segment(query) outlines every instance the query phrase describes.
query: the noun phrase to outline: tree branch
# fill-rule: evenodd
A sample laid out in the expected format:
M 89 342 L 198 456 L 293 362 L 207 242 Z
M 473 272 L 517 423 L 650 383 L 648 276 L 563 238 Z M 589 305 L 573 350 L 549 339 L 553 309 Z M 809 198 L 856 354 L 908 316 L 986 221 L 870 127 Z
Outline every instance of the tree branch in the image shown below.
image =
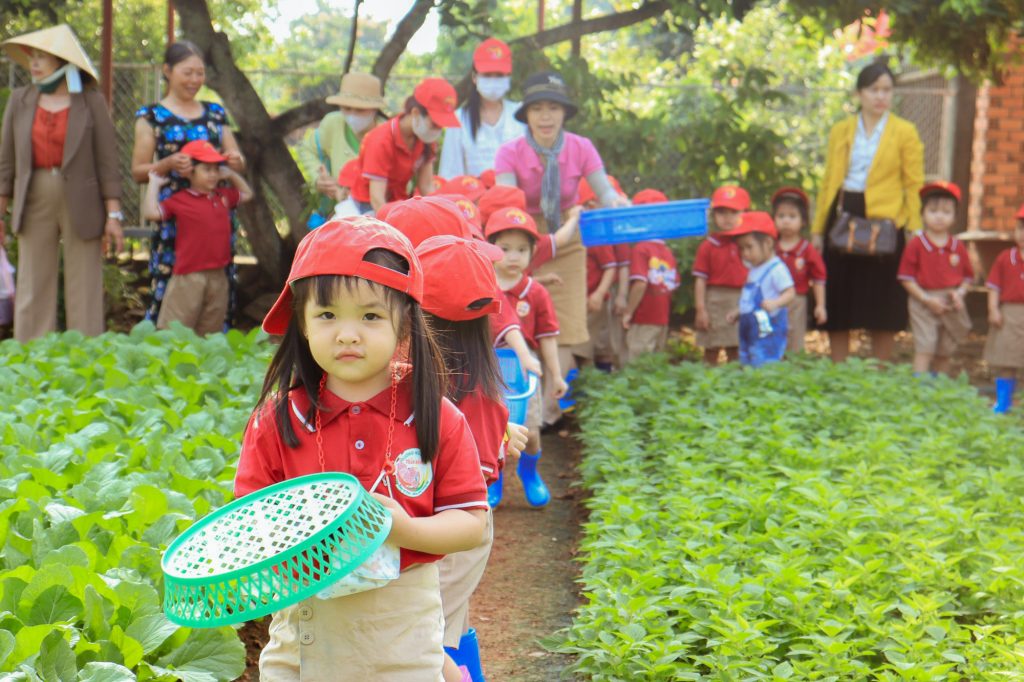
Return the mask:
M 591 34 L 615 30 L 661 15 L 670 8 L 669 0 L 652 0 L 633 10 L 609 14 L 577 22 L 573 22 L 508 41 L 510 47 L 517 46 L 527 49 L 538 49 Z
M 372 69 L 372 73 L 385 83 L 391 71 L 407 47 L 409 41 L 425 22 L 427 15 L 434 5 L 434 0 L 416 0 L 413 6 L 400 21 L 394 33 L 379 54 Z
M 363 0 L 355 0 L 350 33 L 348 49 L 343 69 L 343 75 L 349 73 L 354 59 L 354 55 L 358 34 L 359 16 L 360 6 Z

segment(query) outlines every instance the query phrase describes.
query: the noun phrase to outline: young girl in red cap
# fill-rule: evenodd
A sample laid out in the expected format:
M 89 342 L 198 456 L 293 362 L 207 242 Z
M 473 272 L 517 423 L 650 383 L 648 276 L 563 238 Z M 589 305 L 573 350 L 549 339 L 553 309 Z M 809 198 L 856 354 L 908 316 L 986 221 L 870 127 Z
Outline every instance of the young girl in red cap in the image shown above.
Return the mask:
M 735 229 L 739 225 L 742 214 L 750 208 L 749 194 L 742 187 L 727 185 L 716 189 L 711 198 L 711 232 L 698 248 L 693 268 L 695 282 L 696 344 L 704 348 L 704 362 L 716 366 L 721 351 L 725 350 L 728 362 L 739 358 L 738 328 L 725 318 L 736 307 L 742 290 L 746 282 L 747 270 L 740 258 L 736 244 L 722 233 Z
M 988 319 L 990 327 L 984 356 L 994 376 L 997 400 L 993 410 L 996 414 L 1008 413 L 1012 405 L 1019 374 L 1024 368 L 1024 204 L 1017 210 L 1014 236 L 1015 246 L 1000 253 L 988 274 L 986 285 L 988 289 Z
M 329 599 L 312 598 L 273 614 L 269 641 L 261 654 L 260 673 L 265 680 L 380 680 L 417 682 L 443 678 L 443 620 L 437 564 L 442 555 L 479 547 L 486 529 L 486 491 L 474 439 L 461 412 L 447 399 L 443 365 L 420 306 L 423 299 L 423 270 L 410 242 L 393 228 L 372 218 L 356 217 L 329 222 L 308 234 L 299 244 L 286 285 L 262 324 L 265 332 L 284 337 L 269 367 L 258 404 L 246 429 L 235 479 L 235 494 L 241 496 L 286 479 L 329 470 L 352 473 L 391 513 L 393 525 L 387 542 L 400 548 L 400 576 L 383 587 Z
M 802 229 L 809 224 L 809 199 L 804 191 L 796 187 L 783 187 L 774 193 L 771 200 L 774 222 L 779 235 L 779 240 L 776 246 L 776 253 L 787 266 L 794 281 L 796 297 L 788 307 L 788 329 L 787 350 L 792 353 L 804 351 L 807 328 L 807 293 L 813 290 L 815 304 L 813 314 L 817 324 L 824 324 L 827 319 L 825 301 L 826 269 L 821 255 L 812 244 L 801 236 Z
M 509 412 L 502 400 L 502 378 L 491 343 L 488 315 L 501 307 L 501 297 L 492 263 L 502 258 L 501 250 L 485 242 L 466 240 L 451 236 L 436 236 L 423 241 L 416 249 L 425 273 L 423 305 L 433 334 L 439 345 L 449 376 L 448 396 L 464 414 L 478 446 L 481 471 L 488 485 L 497 481 L 504 463 L 506 444 L 512 456 L 517 456 L 526 442 L 526 427 L 509 424 Z M 483 680 L 476 632 L 469 628 L 468 615 L 470 598 L 482 577 L 491 549 L 493 539 L 492 516 L 488 511 L 488 530 L 485 542 L 475 549 L 446 556 L 439 564 L 442 600 L 445 618 L 445 647 L 455 664 L 467 666 L 474 681 Z
M 445 128 L 456 128 L 460 125 L 455 113 L 456 93 L 452 85 L 442 78 L 426 78 L 414 90 L 413 95 L 406 100 L 403 113 L 378 126 L 368 133 L 362 142 L 358 159 L 360 172 L 351 190 L 351 194 L 363 213 L 379 210 L 387 202 L 405 199 L 410 196 L 410 182 L 415 180 L 414 184 L 421 194 L 426 195 L 434 191 L 433 161 L 437 152 L 436 144 Z

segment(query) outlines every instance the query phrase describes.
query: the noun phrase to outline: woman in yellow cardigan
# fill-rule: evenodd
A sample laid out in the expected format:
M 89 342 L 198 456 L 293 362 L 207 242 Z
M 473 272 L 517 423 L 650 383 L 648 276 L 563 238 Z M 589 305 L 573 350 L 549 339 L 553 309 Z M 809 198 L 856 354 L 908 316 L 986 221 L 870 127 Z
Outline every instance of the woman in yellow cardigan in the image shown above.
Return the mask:
M 824 179 L 818 196 L 812 234 L 819 249 L 840 207 L 855 216 L 893 219 L 899 230 L 897 253 L 889 256 L 853 256 L 826 248 L 824 254 L 828 275 L 826 298 L 828 320 L 824 327 L 829 333 L 832 360 L 843 361 L 848 356 L 850 330 L 867 329 L 871 335 L 873 356 L 886 362 L 891 357 L 896 333 L 907 326 L 907 296 L 896 276 L 906 232 L 919 230 L 921 226 L 919 191 L 924 181 L 923 145 L 914 124 L 890 112 L 895 79 L 887 65 L 880 60 L 864 68 L 858 76 L 856 87 L 860 105 L 860 114 L 841 121 L 832 128 L 829 138 Z

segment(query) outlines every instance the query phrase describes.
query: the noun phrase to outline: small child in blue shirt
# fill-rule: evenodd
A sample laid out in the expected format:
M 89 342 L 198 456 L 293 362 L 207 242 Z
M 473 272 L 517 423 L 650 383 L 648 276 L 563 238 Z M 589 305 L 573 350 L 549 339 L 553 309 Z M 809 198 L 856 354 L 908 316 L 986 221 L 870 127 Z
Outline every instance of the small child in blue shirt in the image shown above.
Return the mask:
M 727 316 L 730 322 L 739 323 L 739 354 L 741 363 L 755 367 L 782 359 L 787 344 L 788 320 L 787 307 L 795 297 L 794 282 L 787 266 L 775 253 L 775 244 L 778 234 L 771 216 L 764 212 L 743 213 L 739 227 L 721 235 L 735 239 L 744 263 L 749 269 L 747 281 L 742 290 L 738 307 Z

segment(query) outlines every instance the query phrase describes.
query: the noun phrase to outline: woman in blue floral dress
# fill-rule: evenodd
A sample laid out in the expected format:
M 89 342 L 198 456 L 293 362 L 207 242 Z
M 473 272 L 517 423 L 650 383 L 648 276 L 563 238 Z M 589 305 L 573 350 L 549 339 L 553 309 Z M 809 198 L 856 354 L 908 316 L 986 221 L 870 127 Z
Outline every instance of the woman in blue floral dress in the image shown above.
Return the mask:
M 170 177 L 170 182 L 161 190 L 160 199 L 165 199 L 172 193 L 188 188 L 192 161 L 178 150 L 188 142 L 194 140 L 207 140 L 227 157 L 229 167 L 238 172 L 244 172 L 244 160 L 228 124 L 226 112 L 220 104 L 197 100 L 196 95 L 205 82 L 205 67 L 200 49 L 188 41 L 180 41 L 167 47 L 162 68 L 167 87 L 166 96 L 158 102 L 143 107 L 136 112 L 135 138 L 132 161 L 132 174 L 137 183 L 146 183 L 151 170 Z M 151 295 L 144 318 L 155 322 L 158 317 L 166 286 L 172 274 L 175 260 L 175 225 L 173 221 L 162 222 L 153 237 L 150 259 Z M 225 328 L 229 326 L 235 305 L 236 268 L 232 263 L 228 268 L 231 295 Z

